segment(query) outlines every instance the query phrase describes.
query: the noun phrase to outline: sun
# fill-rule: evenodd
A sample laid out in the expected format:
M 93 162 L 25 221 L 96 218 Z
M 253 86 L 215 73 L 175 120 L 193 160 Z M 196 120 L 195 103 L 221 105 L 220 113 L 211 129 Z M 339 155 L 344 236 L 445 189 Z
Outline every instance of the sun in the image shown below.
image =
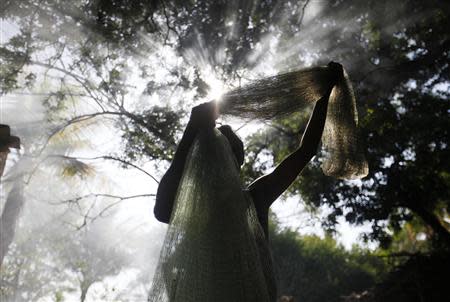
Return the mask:
M 208 85 L 209 86 L 209 90 L 207 96 L 206 96 L 208 100 L 215 100 L 219 103 L 221 101 L 221 97 L 226 93 L 227 89 L 223 81 L 219 80 L 216 76 L 214 72 L 209 68 L 203 72 L 203 76 L 204 80 Z
M 210 87 L 209 91 L 207 95 L 208 99 L 216 100 L 216 101 L 220 102 L 221 100 L 221 98 L 226 91 L 225 87 L 222 82 L 218 80 L 216 80 L 208 82 L 209 87 Z

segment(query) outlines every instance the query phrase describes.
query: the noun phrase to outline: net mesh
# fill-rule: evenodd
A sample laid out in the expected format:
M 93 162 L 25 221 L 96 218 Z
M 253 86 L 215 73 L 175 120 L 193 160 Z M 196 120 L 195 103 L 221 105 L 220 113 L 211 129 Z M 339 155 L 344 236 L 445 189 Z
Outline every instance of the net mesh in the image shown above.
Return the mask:
M 191 147 L 177 193 L 172 214 L 148 300 L 154 302 L 200 302 L 204 301 L 229 302 L 271 302 L 276 300 L 276 290 L 270 253 L 251 198 L 242 187 L 239 175 L 239 168 L 227 139 L 216 129 L 200 131 Z M 369 172 L 357 131 L 357 114 L 354 93 L 347 75 L 339 64 L 329 64 L 328 66 L 312 68 L 280 75 L 260 80 L 226 94 L 220 104 L 220 113 L 248 119 L 268 120 L 285 116 L 304 109 L 329 93 L 329 102 L 322 142 L 325 156 L 321 167 L 325 174 L 340 178 L 352 179 L 363 177 Z
M 175 200 L 173 211 L 149 297 L 149 301 L 189 302 L 194 301 L 240 302 L 244 301 L 253 302 L 275 301 L 275 290 L 270 253 L 252 201 L 249 196 L 243 189 L 240 179 L 238 165 L 227 140 L 217 129 L 200 131 L 194 142 L 187 159 L 185 168 Z
M 321 167 L 324 173 L 327 175 L 342 179 L 358 179 L 366 176 L 369 171 L 362 142 L 358 132 L 358 117 L 355 98 L 351 83 L 345 70 L 342 77 L 338 77 L 330 95 L 324 131 L 322 137 L 322 147 L 325 155 Z
M 322 138 L 322 145 L 325 156 L 322 165 L 323 172 L 327 175 L 344 179 L 355 179 L 365 177 L 368 172 L 368 165 L 365 159 L 362 143 L 358 135 L 358 122 L 355 98 L 352 86 L 347 74 L 339 64 L 331 63 L 326 66 L 310 68 L 271 77 L 255 81 L 248 85 L 225 94 L 220 103 L 220 113 L 247 119 L 270 120 L 288 115 L 303 110 L 323 97 L 331 90 L 324 132 Z

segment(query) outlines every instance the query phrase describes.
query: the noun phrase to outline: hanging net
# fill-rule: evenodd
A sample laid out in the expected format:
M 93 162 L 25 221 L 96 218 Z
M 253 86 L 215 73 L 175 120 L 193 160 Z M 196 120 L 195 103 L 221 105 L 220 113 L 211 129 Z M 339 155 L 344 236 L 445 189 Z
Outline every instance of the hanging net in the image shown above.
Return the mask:
M 177 192 L 170 222 L 148 300 L 154 302 L 273 302 L 277 297 L 270 253 L 251 198 L 241 185 L 239 168 L 227 139 L 217 129 L 201 130 L 191 147 Z M 226 94 L 220 104 L 220 113 L 248 119 L 270 120 L 303 110 L 323 97 L 330 97 L 322 142 L 325 156 L 321 166 L 325 174 L 339 178 L 351 179 L 363 177 L 369 172 L 357 130 L 357 114 L 354 94 L 348 77 L 341 65 L 331 62 L 328 66 L 312 68 L 280 75 L 260 80 Z
M 331 91 L 324 131 L 322 138 L 322 147 L 325 155 L 322 164 L 322 170 L 327 175 L 344 179 L 355 179 L 365 177 L 368 173 L 368 165 L 365 159 L 363 147 L 359 137 L 357 127 L 358 121 L 355 98 L 350 80 L 340 64 L 333 62 L 323 67 L 316 67 L 279 75 L 255 81 L 248 85 L 225 94 L 220 103 L 220 112 L 227 115 L 249 119 L 270 120 L 288 115 L 305 109 L 326 95 Z
M 200 131 L 194 142 L 187 159 L 184 171 L 175 200 L 173 211 L 148 300 L 154 302 L 210 302 L 274 302 L 276 297 L 270 253 L 252 201 L 249 196 L 243 189 L 240 179 L 238 165 L 227 139 L 216 129 Z

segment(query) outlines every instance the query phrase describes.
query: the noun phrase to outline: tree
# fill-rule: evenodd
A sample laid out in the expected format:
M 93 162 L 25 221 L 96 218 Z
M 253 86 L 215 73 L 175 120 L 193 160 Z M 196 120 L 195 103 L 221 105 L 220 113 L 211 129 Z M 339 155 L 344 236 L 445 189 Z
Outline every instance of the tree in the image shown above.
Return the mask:
M 296 301 L 342 301 L 342 297 L 361 292 L 374 285 L 387 268 L 386 262 L 373 252 L 355 247 L 352 251 L 347 251 L 329 236 L 322 239 L 313 235 L 300 236 L 297 232 L 288 229 L 282 230 L 278 229 L 275 225 L 271 225 L 271 241 L 279 294 L 293 296 Z
M 78 295 L 81 302 L 85 301 L 91 286 L 96 283 L 102 283 L 106 277 L 113 277 L 120 273 L 122 269 L 129 268 L 128 264 L 129 253 L 133 251 L 129 246 L 118 244 L 121 240 L 111 234 L 111 220 L 104 220 L 99 223 L 93 223 L 86 227 L 77 231 L 67 223 L 71 219 L 78 219 L 76 215 L 58 214 L 54 219 L 37 226 L 28 224 L 24 227 L 12 246 L 1 272 L 1 297 L 6 301 L 26 301 L 59 296 L 63 299 L 64 297 Z M 34 209 L 35 213 L 44 214 L 44 210 Z M 66 224 L 61 223 L 65 220 Z
M 15 228 L 21 208 L 23 204 L 22 184 L 20 179 L 16 181 L 8 195 L 0 217 L 0 225 L 2 244 L 0 248 L 0 267 L 2 266 L 3 260 L 8 250 L 14 236 Z M 20 138 L 10 135 L 10 129 L 8 125 L 0 125 L 0 186 L 2 185 L 1 180 L 6 164 L 9 152 L 10 152 L 9 148 L 20 148 Z
M 24 203 L 23 190 L 23 184 L 21 180 L 18 180 L 13 186 L 13 187 L 9 193 L 0 218 L 1 241 L 0 254 L 0 268 L 4 258 L 8 251 L 9 247 L 13 240 L 15 232 L 16 225 L 19 217 L 20 211 Z
M 40 136 L 23 137 L 24 156 L 28 161 L 25 178 L 28 185 L 39 171 L 58 167 L 58 172 L 66 176 L 82 176 L 91 170 L 91 160 L 113 161 L 121 165 L 136 169 L 155 181 L 155 176 L 141 166 L 148 160 L 158 166 L 172 157 L 183 123 L 192 104 L 208 96 L 211 76 L 217 78 L 230 88 L 263 76 L 335 60 L 343 63 L 354 82 L 359 101 L 361 135 L 366 141 L 371 173 L 362 182 L 347 182 L 324 177 L 319 169 L 320 155 L 302 174 L 299 182 L 291 187 L 291 194 L 313 211 L 325 207 L 331 210 L 323 225 L 332 230 L 341 216 L 354 225 L 370 221 L 374 228 L 365 237 L 387 244 L 393 232 L 395 249 L 412 248 L 401 243 L 404 230 L 414 223 L 414 230 L 445 242 L 448 235 L 449 182 L 448 177 L 448 94 L 449 5 L 440 1 L 392 1 L 388 3 L 377 1 L 237 1 L 76 1 L 6 1 L 0 16 L 13 29 L 0 48 L 0 94 L 13 98 L 19 108 L 24 95 L 29 95 L 46 110 Z M 285 119 L 273 122 L 247 141 L 248 158 L 243 173 L 247 180 L 255 178 L 280 160 L 297 146 L 308 112 L 302 112 Z M 76 143 L 86 139 L 79 133 L 103 123 L 122 141 L 120 145 L 89 158 L 78 156 Z M 91 191 L 65 201 L 64 205 L 77 207 L 80 201 L 95 203 L 97 197 L 111 198 L 111 206 L 132 197 Z M 92 221 L 88 205 L 80 216 L 82 228 Z M 322 246 L 313 238 L 310 245 L 334 251 L 332 240 Z M 22 124 L 24 134 L 37 125 Z M 89 272 L 80 272 L 81 279 L 92 280 Z M 285 241 L 295 241 L 291 233 Z M 87 137 L 90 142 L 95 142 L 96 137 Z M 82 286 L 86 295 L 88 282 Z
M 117 275 L 125 264 L 125 252 L 114 246 L 108 246 L 108 244 L 99 244 L 101 234 L 97 234 L 91 229 L 85 228 L 80 231 L 72 233 L 70 240 L 66 241 L 60 242 L 61 247 L 59 251 L 59 256 L 61 260 L 62 270 L 70 270 L 76 277 L 80 293 L 80 302 L 84 302 L 90 288 L 94 283 L 102 281 L 105 277 Z
M 0 294 L 1 300 L 9 302 L 34 301 L 57 294 L 60 290 L 64 290 L 63 286 L 59 287 L 68 276 L 62 274 L 59 266 L 60 262 L 55 257 L 55 246 L 51 244 L 41 236 L 35 236 L 34 232 L 29 229 L 25 230 L 22 228 L 11 245 L 0 272 Z M 35 229 L 44 235 L 44 229 Z
M 0 47 L 1 76 L 0 85 L 0 95 L 33 95 L 35 102 L 43 105 L 34 107 L 41 111 L 43 106 L 47 114 L 37 127 L 26 123 L 15 125 L 23 128 L 23 155 L 25 163 L 15 169 L 24 178 L 25 184 L 18 180 L 17 185 L 4 204 L 2 220 L 2 243 L 1 260 L 5 256 L 9 245 L 14 239 L 14 230 L 23 202 L 21 188 L 26 191 L 39 169 L 48 170 L 53 165 L 60 166 L 63 175 L 76 176 L 85 174 L 90 171 L 89 158 L 82 161 L 70 155 L 70 150 L 82 140 L 76 138 L 73 143 L 73 129 L 82 124 L 86 125 L 91 121 L 103 117 L 103 121 L 111 117 L 116 117 L 118 132 L 129 140 L 128 148 L 119 156 L 114 156 L 113 151 L 109 154 L 97 156 L 97 160 L 115 161 L 124 166 L 133 167 L 155 179 L 152 175 L 125 159 L 141 158 L 144 152 L 148 158 L 164 159 L 170 157 L 175 146 L 174 137 L 178 127 L 179 110 L 172 110 L 163 104 L 158 106 L 151 105 L 133 113 L 127 107 L 125 96 L 132 87 L 124 81 L 127 60 L 131 49 L 138 45 L 142 51 L 149 50 L 144 44 L 135 44 L 133 35 L 122 36 L 129 28 L 118 29 L 110 22 L 105 22 L 97 13 L 104 9 L 105 2 L 99 8 L 91 7 L 87 3 L 67 1 L 60 2 L 48 1 L 16 1 L 5 3 L 0 15 L 13 34 L 5 40 Z M 128 12 L 128 16 L 144 12 L 136 7 Z M 108 195 L 114 201 L 123 200 L 123 196 Z M 5 181 L 13 181 L 17 174 Z M 107 198 L 108 193 L 97 193 Z M 107 29 L 99 25 L 108 23 Z M 21 117 L 11 122 L 20 122 Z M 136 20 L 131 17 L 127 20 Z
M 366 142 L 370 174 L 360 182 L 348 182 L 324 177 L 319 169 L 320 157 L 303 172 L 299 180 L 291 189 L 292 194 L 300 194 L 305 202 L 313 209 L 326 205 L 331 210 L 323 224 L 331 230 L 336 225 L 338 217 L 343 217 L 350 223 L 361 224 L 367 222 L 372 223 L 372 232 L 366 235 L 366 239 L 373 239 L 388 244 L 390 237 L 385 226 L 386 221 L 394 232 L 399 231 L 406 222 L 417 216 L 434 231 L 435 237 L 448 242 L 450 237 L 448 224 L 444 221 L 448 216 L 450 182 L 447 177 L 449 166 L 449 152 L 447 140 L 449 126 L 448 111 L 450 107 L 448 100 L 448 64 L 444 63 L 448 58 L 446 50 L 450 42 L 449 35 L 441 30 L 449 24 L 448 6 L 438 6 L 430 2 L 407 1 L 400 4 L 378 4 L 370 2 L 371 11 L 353 29 L 355 37 L 338 41 L 337 48 L 343 43 L 354 43 L 354 49 L 360 47 L 366 51 L 354 54 L 348 64 L 350 76 L 355 79 L 360 107 L 360 118 L 361 136 Z M 254 143 L 267 142 L 261 150 L 265 150 L 277 162 L 297 145 L 297 136 L 302 119 L 293 117 L 275 123 L 273 128 L 253 138 Z M 403 17 L 409 9 L 418 10 L 418 20 L 409 21 Z M 354 12 L 366 11 L 356 4 L 349 5 L 347 12 L 353 11 L 350 18 L 358 18 Z M 342 2 L 332 9 L 344 11 Z M 352 65 L 363 61 L 372 63 L 359 64 L 357 70 Z M 373 71 L 365 71 L 370 65 L 374 66 Z

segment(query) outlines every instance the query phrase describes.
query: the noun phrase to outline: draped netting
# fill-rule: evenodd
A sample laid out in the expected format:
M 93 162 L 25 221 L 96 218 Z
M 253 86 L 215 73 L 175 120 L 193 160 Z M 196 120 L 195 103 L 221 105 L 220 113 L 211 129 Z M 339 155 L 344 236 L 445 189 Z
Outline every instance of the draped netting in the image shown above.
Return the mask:
M 355 179 L 365 177 L 368 173 L 368 165 L 365 157 L 362 143 L 358 133 L 358 120 L 355 97 L 352 86 L 347 74 L 340 64 L 332 62 L 326 66 L 310 68 L 266 78 L 255 81 L 243 87 L 232 91 L 224 95 L 220 104 L 220 112 L 227 115 L 249 119 L 270 120 L 288 115 L 305 109 L 323 97 L 330 97 L 324 131 L 322 137 L 322 145 L 324 157 L 321 168 L 326 175 L 344 179 Z
M 227 139 L 216 129 L 200 131 L 191 147 L 177 193 L 170 222 L 149 296 L 149 301 L 156 302 L 244 302 L 271 302 L 275 300 L 275 284 L 273 277 L 271 257 L 263 231 L 258 221 L 253 202 L 241 185 L 238 165 Z

